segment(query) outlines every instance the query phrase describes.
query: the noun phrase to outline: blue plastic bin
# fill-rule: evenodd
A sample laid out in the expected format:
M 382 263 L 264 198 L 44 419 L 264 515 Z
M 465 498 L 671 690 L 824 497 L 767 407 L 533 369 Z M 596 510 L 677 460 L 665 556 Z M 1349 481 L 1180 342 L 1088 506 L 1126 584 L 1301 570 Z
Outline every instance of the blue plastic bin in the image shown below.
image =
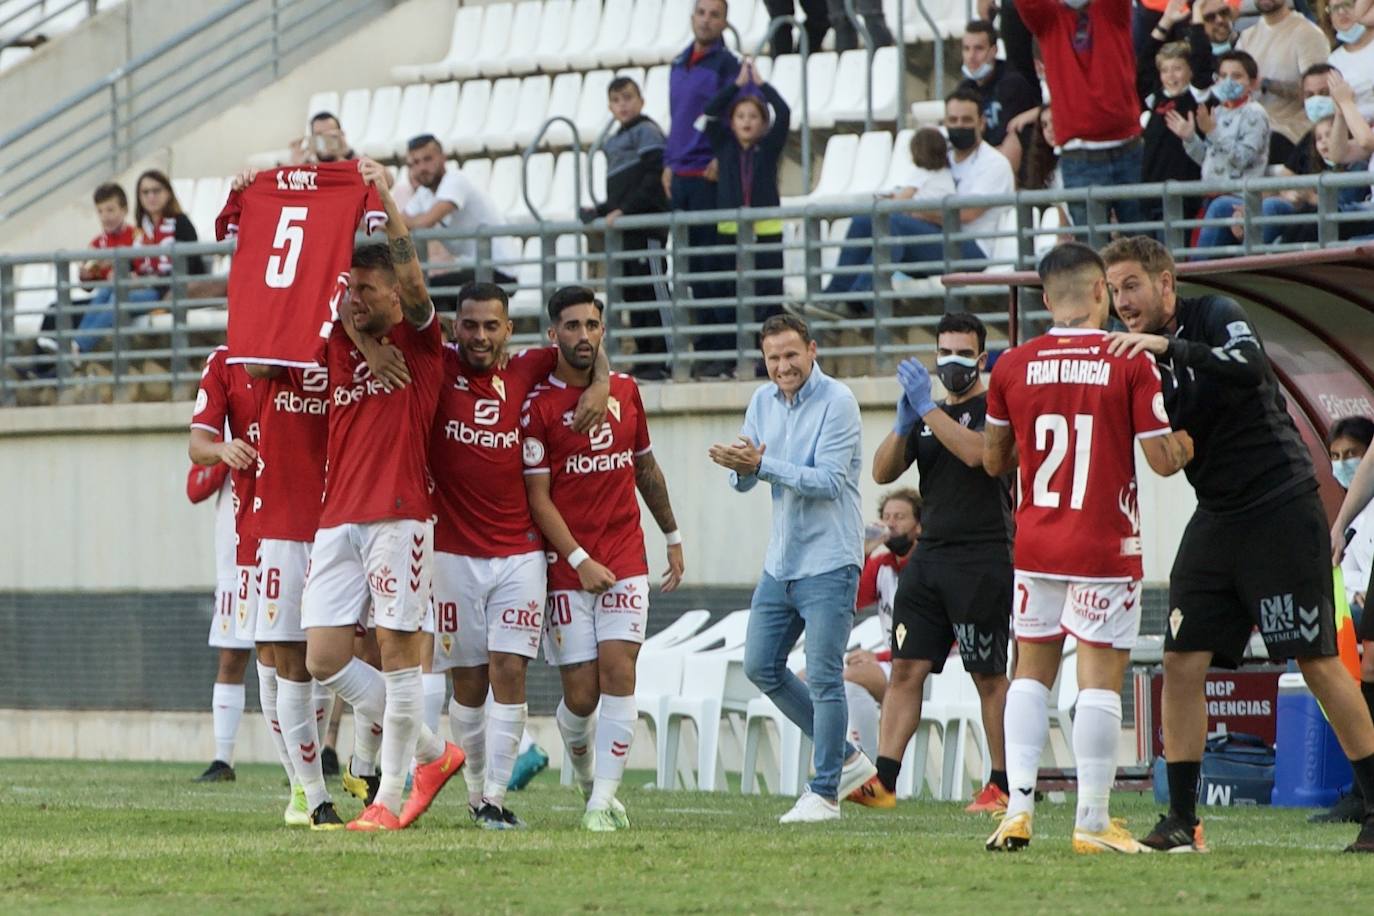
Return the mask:
M 1335 735 L 1300 673 L 1287 673 L 1280 676 L 1277 703 L 1275 777 L 1272 805 L 1290 807 L 1328 807 L 1353 783 L 1352 769 Z

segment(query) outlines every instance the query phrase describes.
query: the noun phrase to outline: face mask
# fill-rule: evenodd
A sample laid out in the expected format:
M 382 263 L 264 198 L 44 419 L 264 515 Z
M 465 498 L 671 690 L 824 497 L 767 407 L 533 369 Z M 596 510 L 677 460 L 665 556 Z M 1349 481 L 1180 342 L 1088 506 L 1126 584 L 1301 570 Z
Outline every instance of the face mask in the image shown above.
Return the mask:
M 1358 22 L 1348 30 L 1338 31 L 1335 34 L 1339 41 L 1345 44 L 1352 44 L 1358 42 L 1365 35 L 1366 29 L 1365 25 Z
M 1326 166 L 1328 168 L 1334 169 L 1338 167 L 1338 165 L 1335 161 L 1325 157 L 1322 157 L 1322 161 Z
M 1216 82 L 1211 89 L 1213 93 L 1221 102 L 1234 102 L 1243 98 L 1249 91 L 1247 86 L 1231 78 L 1226 78 Z
M 1362 459 L 1353 457 L 1332 462 L 1332 470 L 1334 476 L 1343 489 L 1349 489 L 1352 484 L 1356 470 Z
M 977 360 L 954 355 L 937 357 L 937 375 L 944 386 L 949 393 L 958 396 L 969 390 L 977 382 L 979 375 Z
M 1308 120 L 1315 123 L 1325 118 L 1333 116 L 1336 110 L 1336 105 L 1329 96 L 1315 95 L 1304 100 L 1304 107 Z
M 970 150 L 979 142 L 974 128 L 965 128 L 947 128 L 947 134 L 950 145 L 961 152 Z
M 910 536 L 906 534 L 899 534 L 889 538 L 884 543 L 888 550 L 896 556 L 903 556 L 909 552 L 914 544 L 914 542 Z
M 1064 4 L 1074 10 L 1081 10 L 1087 6 L 1090 0 L 1063 0 Z
M 1228 41 L 1223 43 L 1211 43 L 1211 49 L 1214 56 L 1219 56 L 1227 53 L 1232 50 L 1232 43 Z
M 994 66 L 993 62 L 988 61 L 975 70 L 970 70 L 966 65 L 960 68 L 965 77 L 976 82 L 980 81 L 987 77 L 992 71 Z

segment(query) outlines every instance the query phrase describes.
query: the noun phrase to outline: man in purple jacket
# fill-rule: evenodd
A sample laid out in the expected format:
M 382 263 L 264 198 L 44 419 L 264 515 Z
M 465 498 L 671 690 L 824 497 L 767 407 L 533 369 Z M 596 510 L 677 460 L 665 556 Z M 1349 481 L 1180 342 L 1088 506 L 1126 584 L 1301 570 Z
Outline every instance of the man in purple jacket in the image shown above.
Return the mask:
M 717 167 L 709 142 L 698 127 L 707 104 L 723 85 L 734 82 L 741 64 L 725 46 L 722 37 L 727 24 L 728 0 L 696 0 L 692 15 L 693 43 L 673 61 L 670 77 L 671 128 L 664 155 L 664 185 L 675 210 L 699 211 L 715 209 Z M 693 273 L 730 270 L 734 259 L 721 255 L 689 256 L 687 269 Z M 690 283 L 694 300 L 732 296 L 730 283 L 703 280 Z M 694 309 L 693 322 L 699 324 L 733 323 L 736 311 L 729 306 Z M 695 335 L 695 350 L 733 351 L 736 337 L 729 333 Z M 714 224 L 690 226 L 688 236 L 691 248 L 720 245 Z M 693 363 L 693 374 L 698 377 L 716 377 L 730 374 L 734 359 Z

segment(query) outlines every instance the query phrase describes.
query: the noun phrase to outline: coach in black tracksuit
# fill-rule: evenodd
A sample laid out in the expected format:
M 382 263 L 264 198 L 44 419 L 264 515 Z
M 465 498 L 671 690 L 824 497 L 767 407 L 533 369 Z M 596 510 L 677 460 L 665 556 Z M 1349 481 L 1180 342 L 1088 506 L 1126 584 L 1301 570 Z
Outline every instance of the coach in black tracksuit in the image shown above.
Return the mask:
M 1205 677 L 1210 665 L 1234 668 L 1240 664 L 1252 626 L 1258 626 L 1271 659 L 1295 659 L 1342 743 L 1366 799 L 1374 798 L 1374 727 L 1357 685 L 1337 659 L 1330 535 L 1311 459 L 1291 417 L 1256 330 L 1238 303 L 1224 296 L 1178 297 L 1173 259 L 1164 245 L 1141 235 L 1112 243 L 1103 252 L 1115 308 L 1131 333 L 1111 335 L 1112 352 L 1151 352 L 1160 366 L 1166 408 L 1174 427 L 1192 436 L 1196 456 L 1184 470 L 1197 495 L 1198 507 L 1183 535 L 1171 574 L 1164 666 L 1163 723 L 1171 808 L 1142 843 L 1164 851 L 1204 850 L 1202 827 L 1195 813 L 1198 779 L 1206 732 Z M 1367 805 L 1363 827 L 1351 851 L 1374 852 L 1374 810 Z

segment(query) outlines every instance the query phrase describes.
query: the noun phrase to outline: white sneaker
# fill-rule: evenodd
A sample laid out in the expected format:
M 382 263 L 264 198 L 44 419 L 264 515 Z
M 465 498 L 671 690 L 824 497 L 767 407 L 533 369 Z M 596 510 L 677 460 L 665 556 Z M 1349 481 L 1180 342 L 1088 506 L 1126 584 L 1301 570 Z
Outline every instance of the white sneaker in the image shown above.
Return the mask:
M 858 752 L 854 760 L 844 765 L 840 776 L 837 794 L 837 799 L 845 800 L 877 774 L 876 767 L 863 752 Z
M 840 804 L 828 800 L 814 793 L 808 788 L 803 793 L 790 811 L 780 817 L 779 822 L 783 824 L 800 823 L 814 823 L 841 819 Z

